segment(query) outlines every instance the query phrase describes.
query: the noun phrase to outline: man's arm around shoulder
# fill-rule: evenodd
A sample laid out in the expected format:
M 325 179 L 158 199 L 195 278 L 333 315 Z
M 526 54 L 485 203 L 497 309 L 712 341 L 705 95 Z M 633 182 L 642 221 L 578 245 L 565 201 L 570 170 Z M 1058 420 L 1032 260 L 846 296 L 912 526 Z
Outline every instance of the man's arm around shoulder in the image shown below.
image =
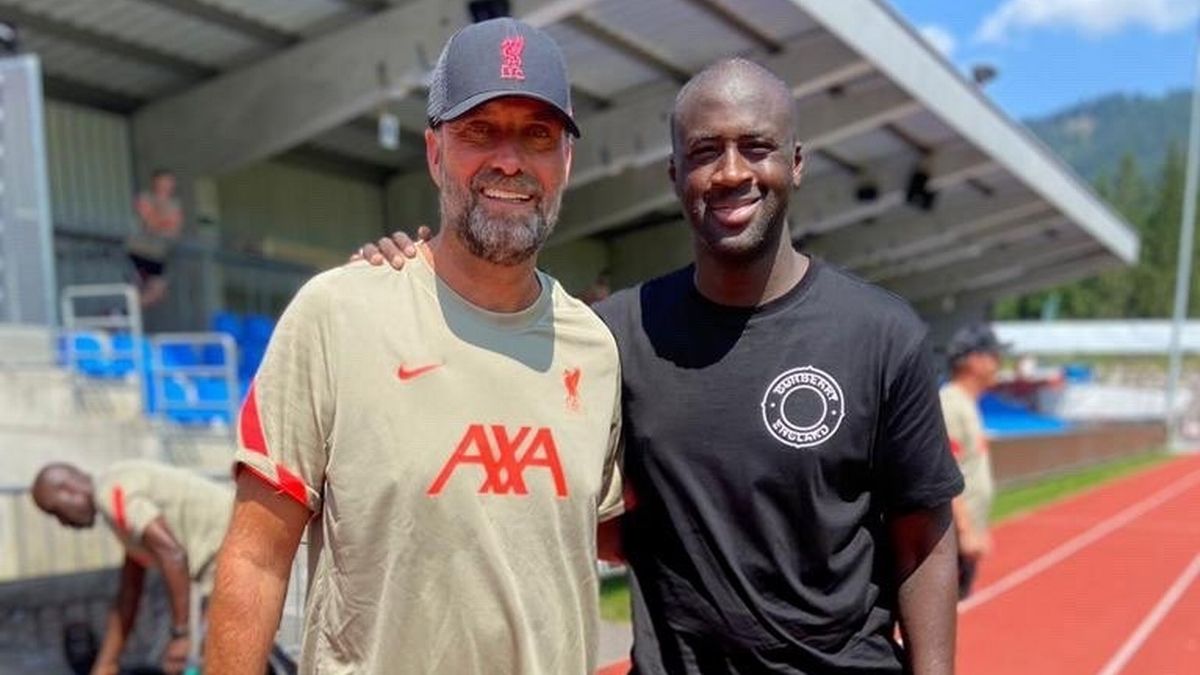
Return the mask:
M 238 477 L 236 502 L 230 526 L 217 559 L 216 584 L 209 616 L 209 632 L 205 653 L 205 671 L 227 675 L 261 675 L 265 670 L 268 656 L 280 619 L 293 559 L 305 527 L 311 515 L 307 508 L 271 487 L 248 470 L 241 470 Z

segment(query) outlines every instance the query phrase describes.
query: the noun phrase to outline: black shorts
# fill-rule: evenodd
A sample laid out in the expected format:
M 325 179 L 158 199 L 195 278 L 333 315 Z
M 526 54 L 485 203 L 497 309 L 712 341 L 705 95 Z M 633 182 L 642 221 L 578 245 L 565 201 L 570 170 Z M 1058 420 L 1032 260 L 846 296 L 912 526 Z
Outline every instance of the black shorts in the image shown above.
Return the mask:
M 165 263 L 160 260 L 152 260 L 130 252 L 129 257 L 141 277 L 161 277 L 164 271 Z

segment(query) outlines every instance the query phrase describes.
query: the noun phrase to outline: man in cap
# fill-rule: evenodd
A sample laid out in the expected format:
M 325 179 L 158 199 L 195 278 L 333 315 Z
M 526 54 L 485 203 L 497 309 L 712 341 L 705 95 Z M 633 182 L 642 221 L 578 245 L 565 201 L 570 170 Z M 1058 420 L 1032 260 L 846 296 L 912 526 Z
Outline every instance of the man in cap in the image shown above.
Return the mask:
M 318 275 L 301 289 L 281 317 L 239 420 L 237 499 L 229 533 L 222 548 L 205 669 L 219 674 L 260 673 L 279 618 L 291 562 L 307 523 L 310 573 L 300 670 L 321 673 L 582 674 L 593 672 L 598 625 L 596 522 L 621 512 L 620 485 L 616 468 L 620 414 L 619 362 L 613 338 L 593 313 L 535 267 L 538 250 L 555 224 L 571 160 L 570 137 L 576 135 L 564 60 L 549 35 L 507 17 L 471 25 L 449 39 L 432 74 L 425 137 L 429 172 L 440 192 L 441 230 L 399 274 L 356 263 Z M 405 427 L 395 412 L 408 410 L 423 423 Z
M 950 371 L 950 380 L 940 389 L 940 399 L 951 449 L 963 474 L 965 489 L 952 503 L 959 553 L 959 599 L 965 599 L 969 595 L 980 561 L 990 550 L 992 545 L 988 523 L 994 492 L 994 486 L 987 441 L 978 405 L 979 398 L 995 384 L 1001 357 L 1006 349 L 989 326 L 983 323 L 972 323 L 957 330 L 947 345 L 946 354 Z
M 695 264 L 616 294 L 594 307 L 618 339 L 624 388 L 625 473 L 633 497 L 624 520 L 624 549 L 634 573 L 634 671 L 642 674 L 717 673 L 950 673 L 953 669 L 955 621 L 955 546 L 950 503 L 963 484 L 948 448 L 925 326 L 903 300 L 794 249 L 787 221 L 788 202 L 803 173 L 790 87 L 763 67 L 742 59 L 729 59 L 704 69 L 683 87 L 673 108 L 670 178 L 692 231 Z M 362 252 L 371 262 L 400 261 L 409 239 L 399 233 Z M 906 639 L 902 648 L 893 637 L 897 618 Z
M 135 621 L 147 566 L 160 570 L 167 588 L 171 618 L 170 639 L 163 656 L 163 669 L 169 673 L 181 673 L 190 654 L 192 630 L 190 619 L 193 599 L 205 597 L 212 590 L 215 557 L 230 517 L 233 499 L 232 490 L 183 469 L 140 460 L 119 461 L 94 478 L 74 466 L 61 463 L 48 464 L 37 474 L 31 493 L 38 507 L 72 528 L 90 528 L 98 512 L 126 549 L 117 597 L 108 615 L 103 642 L 91 672 L 96 675 L 117 674 L 119 657 Z

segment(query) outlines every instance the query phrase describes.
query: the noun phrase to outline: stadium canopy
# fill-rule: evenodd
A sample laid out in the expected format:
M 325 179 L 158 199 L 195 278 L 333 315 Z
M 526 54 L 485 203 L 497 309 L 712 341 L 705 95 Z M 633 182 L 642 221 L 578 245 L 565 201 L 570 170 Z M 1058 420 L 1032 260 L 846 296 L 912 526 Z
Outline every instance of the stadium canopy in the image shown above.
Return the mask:
M 746 55 L 769 66 L 793 87 L 807 159 L 806 182 L 793 200 L 791 233 L 810 250 L 898 292 L 929 316 L 980 306 L 999 296 L 1075 279 L 1137 258 L 1138 238 L 1072 171 L 1022 127 L 1007 117 L 881 0 L 514 0 L 510 3 L 425 0 L 0 0 L 0 19 L 20 26 L 23 47 L 41 55 L 48 95 L 130 114 L 139 167 L 172 166 L 185 176 L 212 176 L 279 155 L 301 157 L 398 185 L 413 219 L 429 217 L 433 199 L 423 155 L 425 81 L 445 39 L 473 16 L 511 5 L 511 14 L 546 29 L 560 44 L 571 67 L 577 116 L 583 131 L 562 219 L 552 245 L 606 241 L 615 278 L 661 272 L 690 257 L 687 235 L 665 174 L 669 145 L 667 111 L 680 84 L 708 63 L 723 56 Z M 377 140 L 377 117 L 385 111 L 399 117 L 399 148 L 383 149 Z

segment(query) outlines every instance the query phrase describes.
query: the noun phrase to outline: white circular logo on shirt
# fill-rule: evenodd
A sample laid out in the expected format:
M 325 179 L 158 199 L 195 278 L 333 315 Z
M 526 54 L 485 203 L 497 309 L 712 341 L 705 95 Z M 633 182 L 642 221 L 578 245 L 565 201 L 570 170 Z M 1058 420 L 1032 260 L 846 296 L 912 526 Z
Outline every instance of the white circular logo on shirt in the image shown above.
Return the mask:
M 836 433 L 845 415 L 844 397 L 840 385 L 827 373 L 810 365 L 788 370 L 776 377 L 769 386 L 761 403 L 763 419 L 769 432 L 784 444 L 797 448 L 810 448 L 822 444 Z

